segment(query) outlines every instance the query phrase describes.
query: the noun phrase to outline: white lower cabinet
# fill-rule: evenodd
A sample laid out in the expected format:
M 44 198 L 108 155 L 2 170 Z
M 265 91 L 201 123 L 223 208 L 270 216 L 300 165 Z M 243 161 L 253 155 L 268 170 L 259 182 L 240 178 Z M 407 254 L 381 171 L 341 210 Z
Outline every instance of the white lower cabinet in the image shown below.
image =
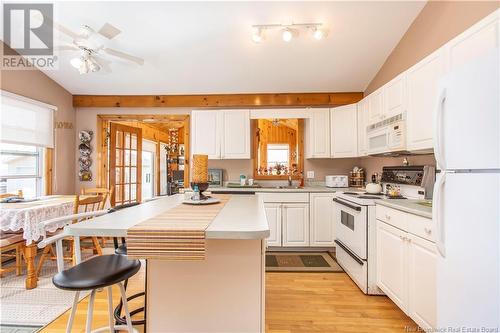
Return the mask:
M 268 223 L 270 231 L 270 235 L 267 239 L 267 246 L 281 246 L 281 240 L 282 232 L 281 228 L 282 224 L 281 211 L 282 211 L 281 204 L 277 203 L 265 203 L 265 210 Z
M 436 327 L 436 265 L 437 257 L 435 249 L 435 244 L 416 236 L 409 234 L 408 237 L 409 244 L 408 261 L 409 271 L 408 269 L 409 279 L 409 298 L 408 315 L 421 327 L 425 329 Z
M 282 235 L 282 244 L 284 247 L 309 246 L 309 204 L 305 203 L 293 203 L 289 204 L 283 204 Z
M 379 219 L 377 223 L 377 284 L 395 304 L 399 307 L 423 329 L 427 331 L 436 327 L 436 265 L 437 259 L 435 243 L 404 230 L 395 227 L 394 225 L 405 225 L 404 221 L 395 221 L 391 219 L 384 222 Z M 405 215 L 414 216 L 410 214 L 397 211 L 400 217 L 404 219 Z M 393 209 L 380 208 L 385 211 Z M 382 215 L 377 214 L 377 218 Z
M 333 247 L 335 238 L 334 233 L 334 221 L 335 217 L 334 210 L 333 199 L 335 195 L 332 193 L 310 193 L 310 247 Z
M 383 222 L 377 220 L 377 284 L 391 299 L 399 307 L 407 314 L 408 294 L 407 267 L 407 245 L 403 238 L 406 233 Z

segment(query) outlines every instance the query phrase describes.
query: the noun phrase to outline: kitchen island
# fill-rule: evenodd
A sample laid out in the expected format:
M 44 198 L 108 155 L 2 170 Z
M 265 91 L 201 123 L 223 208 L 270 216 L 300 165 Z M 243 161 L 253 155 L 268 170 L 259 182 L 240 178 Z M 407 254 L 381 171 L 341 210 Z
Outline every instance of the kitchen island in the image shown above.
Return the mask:
M 148 332 L 264 332 L 265 252 L 265 240 L 269 235 L 269 229 L 262 200 L 256 195 L 232 195 L 206 230 L 206 259 L 201 261 L 181 261 L 147 260 L 146 283 L 146 315 Z M 183 195 L 176 195 L 169 197 L 165 197 L 66 227 L 66 231 L 69 235 L 76 236 L 126 237 L 128 229 L 182 204 Z

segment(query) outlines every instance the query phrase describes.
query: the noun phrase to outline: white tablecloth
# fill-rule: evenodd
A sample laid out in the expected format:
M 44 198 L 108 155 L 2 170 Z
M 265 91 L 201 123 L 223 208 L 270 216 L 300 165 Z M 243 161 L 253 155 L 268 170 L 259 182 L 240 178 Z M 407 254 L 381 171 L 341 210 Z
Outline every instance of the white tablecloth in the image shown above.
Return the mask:
M 73 214 L 74 200 L 74 196 L 49 196 L 33 202 L 17 203 L 4 203 L 0 204 L 0 227 L 2 231 L 14 231 L 23 230 L 23 237 L 28 245 L 40 239 L 43 235 L 43 230 L 40 226 L 40 222 L 59 217 Z M 62 222 L 59 224 L 53 225 L 50 229 L 45 231 L 53 232 L 64 226 L 66 222 Z

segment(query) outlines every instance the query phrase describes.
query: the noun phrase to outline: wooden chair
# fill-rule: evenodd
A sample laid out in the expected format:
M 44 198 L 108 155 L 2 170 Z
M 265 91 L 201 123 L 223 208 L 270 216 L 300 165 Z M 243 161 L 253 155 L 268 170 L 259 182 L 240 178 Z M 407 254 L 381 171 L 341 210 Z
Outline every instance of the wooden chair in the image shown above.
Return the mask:
M 111 207 L 111 197 L 113 193 L 114 189 L 114 188 L 109 189 L 107 188 L 101 188 L 95 187 L 97 188 L 81 188 L 81 194 L 84 195 L 107 195 L 109 203 L 109 207 L 106 207 L 106 201 L 104 201 L 103 206 L 98 209 L 103 209 Z M 106 246 L 106 242 L 109 238 L 102 237 L 100 238 L 101 242 L 101 247 L 105 247 Z
M 1 232 L 0 237 L 0 278 L 4 274 L 15 270 L 18 276 L 22 274 L 23 260 L 23 252 L 25 244 L 25 241 L 22 236 L 22 233 L 11 233 Z M 11 267 L 5 268 L 2 267 L 2 259 L 6 257 L 9 258 L 15 258 L 15 265 Z M 15 253 L 5 253 L 13 251 Z
M 75 200 L 73 214 L 86 213 L 102 210 L 105 205 L 107 198 L 107 194 L 102 195 L 90 196 L 84 196 L 76 195 Z M 48 258 L 55 260 L 57 256 L 52 245 L 45 247 L 40 258 L 37 268 L 37 275 L 39 275 L 44 262 Z M 102 249 L 97 237 L 82 237 L 81 240 L 91 239 L 92 243 L 92 248 L 97 255 L 102 255 Z M 67 239 L 70 243 L 70 250 L 71 256 L 64 257 L 64 260 L 71 261 L 74 266 L 76 263 L 75 248 L 74 239 Z M 77 223 L 86 219 L 76 219 L 71 223 Z
M 0 199 L 4 199 L 5 198 L 18 196 L 19 197 L 23 197 L 23 192 L 22 190 L 18 190 L 15 194 L 13 193 L 6 193 L 0 194 Z

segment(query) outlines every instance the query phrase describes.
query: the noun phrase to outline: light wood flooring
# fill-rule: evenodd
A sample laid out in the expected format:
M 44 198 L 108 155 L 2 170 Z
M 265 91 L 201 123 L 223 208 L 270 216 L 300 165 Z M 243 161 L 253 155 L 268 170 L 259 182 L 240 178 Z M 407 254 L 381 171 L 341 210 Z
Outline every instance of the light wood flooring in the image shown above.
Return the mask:
M 273 333 L 348 332 L 401 332 L 416 331 L 417 325 L 398 308 L 386 296 L 367 296 L 363 294 L 345 273 L 266 273 L 266 333 Z M 93 329 L 107 325 L 107 295 L 104 291 L 97 294 L 94 312 Z M 73 332 L 79 333 L 85 331 L 85 324 L 88 302 L 86 298 L 79 303 L 73 328 Z M 67 313 L 57 319 L 40 332 L 45 333 L 64 333 L 69 314 Z M 129 283 L 128 293 L 132 294 L 143 290 L 145 272 L 141 270 Z M 119 297 L 119 291 L 116 287 L 113 292 L 113 297 L 117 305 Z M 138 303 L 131 303 L 132 308 L 137 307 Z M 138 326 L 139 332 L 143 332 L 143 328 Z

